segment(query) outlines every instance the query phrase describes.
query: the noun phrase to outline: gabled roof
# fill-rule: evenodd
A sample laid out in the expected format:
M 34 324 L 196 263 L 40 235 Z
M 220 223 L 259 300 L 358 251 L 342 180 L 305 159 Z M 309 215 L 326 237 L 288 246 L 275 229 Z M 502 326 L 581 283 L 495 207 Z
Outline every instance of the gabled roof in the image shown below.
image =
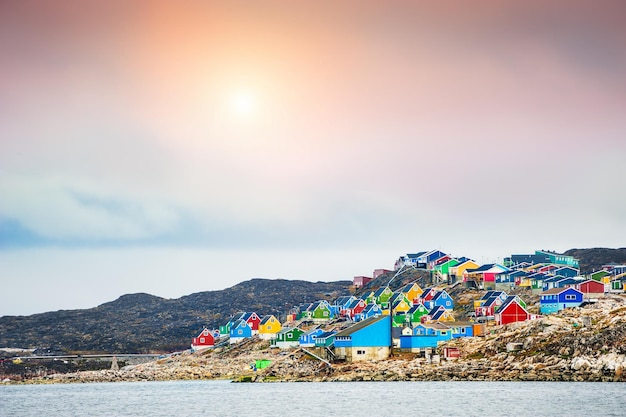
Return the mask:
M 384 319 L 389 318 L 389 316 L 382 315 L 380 316 L 369 318 L 351 326 L 350 327 L 339 332 L 334 337 L 349 337 L 354 333 L 367 327 Z
M 382 311 L 378 305 L 376 304 L 369 304 L 363 309 L 363 313 L 365 314 L 370 312 L 373 310 Z
M 342 296 L 336 299 L 336 305 L 340 305 L 341 306 L 345 305 L 353 300 L 355 298 L 352 296 Z
M 496 263 L 491 263 L 493 264 L 485 264 L 481 266 L 478 268 L 473 269 L 469 269 L 465 270 L 469 273 L 478 272 L 486 272 L 490 270 L 495 267 L 497 267 L 502 270 L 504 271 L 508 271 L 508 268 L 505 267 Z
M 410 284 L 406 284 L 400 291 L 402 293 L 407 293 L 413 289 L 413 287 L 417 286 L 419 289 L 419 285 L 415 283 L 408 283 Z
M 515 302 L 516 303 L 528 314 L 528 313 L 524 307 L 517 301 L 518 296 L 509 296 L 500 307 L 497 312 L 501 312 L 503 311 L 510 305 Z
M 347 309 L 352 309 L 356 308 L 359 304 L 360 302 L 364 302 L 364 300 L 360 299 L 354 299 L 347 307 Z
M 238 319 L 231 325 L 231 329 L 234 329 L 238 327 L 249 327 L 248 322 L 242 319 Z
M 385 290 L 389 289 L 389 291 L 391 291 L 388 286 L 384 286 L 386 287 L 382 287 L 375 291 L 374 296 L 376 297 L 380 297 L 385 291 Z
M 336 332 L 334 331 L 324 331 L 324 332 L 316 336 L 316 339 L 321 340 L 321 339 L 325 339 L 332 336 L 336 334 Z
M 440 306 L 436 307 L 435 307 L 427 314 L 434 320 L 438 320 L 442 315 L 446 313 L 446 309 L 444 307 Z
M 414 327 L 419 327 L 430 328 L 438 330 L 448 330 L 449 328 L 448 326 L 442 323 L 438 322 L 430 322 L 426 323 L 421 323 Z
M 421 303 L 416 303 L 418 304 L 414 304 L 408 311 L 408 312 L 406 313 L 411 315 L 418 311 L 420 309 L 422 309 L 427 310 L 425 306 Z
M 580 293 L 580 291 L 572 287 L 556 287 L 558 288 L 553 288 L 545 291 L 540 295 L 554 295 L 559 294 L 565 291 L 572 290 Z
M 489 290 L 479 299 L 484 300 L 486 300 L 492 297 L 500 297 L 504 294 L 506 297 L 506 293 L 504 291 L 494 290 Z
M 263 325 L 268 323 L 272 318 L 276 320 L 277 320 L 275 316 L 271 315 L 265 315 L 261 320 L 260 324 Z
M 440 290 L 435 293 L 432 299 L 434 301 L 438 299 L 444 295 L 444 294 L 448 296 L 450 298 L 448 294 L 445 290 Z
M 411 254 L 407 254 L 406 257 L 410 259 L 414 259 L 419 257 L 427 253 L 426 251 L 422 251 L 420 252 Z

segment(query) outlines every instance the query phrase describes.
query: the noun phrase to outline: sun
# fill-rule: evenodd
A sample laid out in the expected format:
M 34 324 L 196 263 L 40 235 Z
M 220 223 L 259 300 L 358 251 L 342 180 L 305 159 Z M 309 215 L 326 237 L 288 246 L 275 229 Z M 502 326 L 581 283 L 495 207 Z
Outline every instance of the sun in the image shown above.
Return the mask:
M 230 103 L 231 109 L 235 115 L 242 116 L 247 116 L 251 115 L 254 111 L 256 106 L 256 101 L 254 96 L 252 93 L 245 91 L 239 91 L 234 93 L 231 97 Z

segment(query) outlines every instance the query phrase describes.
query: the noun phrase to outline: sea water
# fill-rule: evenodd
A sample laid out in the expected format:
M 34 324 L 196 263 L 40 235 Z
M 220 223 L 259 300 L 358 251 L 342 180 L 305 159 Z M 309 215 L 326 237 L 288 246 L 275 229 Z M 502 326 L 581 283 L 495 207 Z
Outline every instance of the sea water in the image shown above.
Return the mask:
M 146 382 L 28 385 L 0 385 L 0 417 L 81 416 L 204 416 L 236 417 L 321 416 L 361 417 L 370 416 L 534 416 L 626 416 L 626 383 L 523 382 L 390 382 L 282 383 L 237 384 L 226 381 L 175 381 L 171 382 Z

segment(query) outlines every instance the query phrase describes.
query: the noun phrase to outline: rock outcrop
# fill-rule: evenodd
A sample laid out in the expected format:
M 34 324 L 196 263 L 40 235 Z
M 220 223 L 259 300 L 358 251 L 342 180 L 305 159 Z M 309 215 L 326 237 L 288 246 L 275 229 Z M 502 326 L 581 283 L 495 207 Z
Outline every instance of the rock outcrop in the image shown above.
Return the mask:
M 299 349 L 288 351 L 270 348 L 267 341 L 256 341 L 200 353 L 187 352 L 141 365 L 127 366 L 117 371 L 109 370 L 50 375 L 39 378 L 35 382 L 83 382 L 210 379 L 229 379 L 235 381 L 266 382 L 283 381 L 412 381 L 435 380 L 554 381 L 626 381 L 626 296 L 612 295 L 602 299 L 596 304 L 543 317 L 536 320 L 496 327 L 485 337 L 463 338 L 452 340 L 446 346 L 456 346 L 462 355 L 459 359 L 437 363 L 411 353 L 397 353 L 389 360 L 348 363 L 335 363 L 329 366 Z M 258 359 L 267 359 L 271 361 L 270 367 L 255 371 L 250 366 Z

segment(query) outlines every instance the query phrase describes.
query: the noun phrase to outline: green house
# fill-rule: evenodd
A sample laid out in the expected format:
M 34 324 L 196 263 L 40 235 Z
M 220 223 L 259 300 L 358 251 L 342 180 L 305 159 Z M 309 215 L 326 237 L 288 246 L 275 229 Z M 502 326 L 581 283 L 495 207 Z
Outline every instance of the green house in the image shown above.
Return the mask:
M 221 336 L 228 335 L 230 334 L 230 330 L 231 324 L 230 322 L 226 324 L 219 326 L 219 331 Z
M 271 346 L 274 347 L 282 348 L 282 349 L 298 347 L 299 345 L 299 339 L 301 335 L 305 333 L 305 331 L 300 329 L 296 327 L 297 328 L 284 328 L 277 334 L 275 339 L 271 342 Z
M 456 259 L 449 259 L 449 260 L 441 264 L 434 267 L 434 270 L 437 271 L 441 274 L 447 276 L 450 272 L 450 268 L 451 268 L 461 263 Z
M 408 314 L 402 313 L 400 314 L 396 314 L 393 316 L 393 320 L 392 325 L 395 327 L 402 327 L 410 324 L 410 317 Z
M 388 308 L 388 303 L 390 299 L 394 294 L 392 290 L 387 286 L 386 287 L 380 288 L 376 291 L 374 295 L 374 302 L 383 308 Z
M 407 313 L 409 320 L 410 324 L 417 324 L 421 323 L 421 317 L 428 315 L 429 311 L 422 303 L 420 303 L 413 305 L 413 306 Z
M 608 271 L 602 270 L 591 273 L 588 277 L 592 279 L 601 282 L 605 282 L 605 278 L 610 276 L 611 275 Z
M 307 318 L 311 319 L 315 321 L 323 321 L 330 320 L 333 316 L 331 307 L 329 303 L 325 300 L 321 300 L 311 304 L 307 311 Z

